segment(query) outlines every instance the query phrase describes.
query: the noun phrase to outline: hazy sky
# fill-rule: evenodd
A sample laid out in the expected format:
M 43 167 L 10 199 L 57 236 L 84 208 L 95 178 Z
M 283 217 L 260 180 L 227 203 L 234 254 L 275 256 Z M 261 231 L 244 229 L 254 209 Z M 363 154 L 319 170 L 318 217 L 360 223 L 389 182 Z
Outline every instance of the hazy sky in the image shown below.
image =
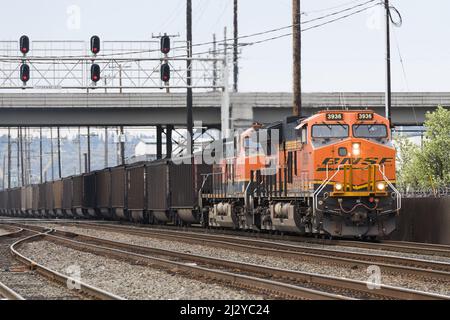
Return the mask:
M 3 0 L 0 12 L 0 40 L 15 40 L 25 33 L 35 40 L 71 39 L 76 40 L 88 40 L 92 34 L 98 34 L 103 40 L 148 40 L 153 32 L 179 33 L 185 38 L 185 0 L 126 0 L 32 0 L 10 1 Z M 378 8 L 329 25 L 303 33 L 303 90 L 308 91 L 384 91 L 384 34 L 382 8 Z M 450 0 L 392 0 L 392 4 L 396 6 L 403 16 L 403 27 L 394 29 L 392 36 L 393 78 L 393 91 L 449 91 L 450 59 Z M 240 91 L 291 91 L 291 38 L 281 39 L 243 48 L 240 63 Z M 240 0 L 239 22 L 241 35 L 267 30 L 291 24 L 291 0 Z M 233 0 L 193 0 L 193 43 L 210 41 L 214 32 L 222 39 L 224 26 L 228 26 L 231 38 Z M 365 1 L 335 0 L 302 0 L 303 19 L 308 20 L 341 8 L 325 11 L 319 10 L 346 4 L 350 6 Z M 73 15 L 79 9 L 79 29 L 73 19 Z M 405 74 L 402 70 L 397 44 L 403 57 Z

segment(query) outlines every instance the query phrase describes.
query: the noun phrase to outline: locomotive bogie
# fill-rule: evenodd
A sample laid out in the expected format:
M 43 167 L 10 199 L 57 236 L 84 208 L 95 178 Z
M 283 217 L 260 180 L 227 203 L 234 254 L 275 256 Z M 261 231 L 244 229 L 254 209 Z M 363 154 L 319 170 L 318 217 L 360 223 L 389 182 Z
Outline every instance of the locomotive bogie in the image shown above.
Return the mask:
M 236 219 L 233 219 L 233 205 L 228 202 L 220 202 L 215 204 L 210 208 L 209 215 L 209 225 L 213 227 L 233 228 L 237 228 L 238 226 Z
M 297 205 L 287 202 L 275 202 L 270 205 L 270 210 L 271 224 L 274 230 L 285 232 L 289 232 L 298 233 L 302 230 L 299 217 L 297 217 L 299 209 Z

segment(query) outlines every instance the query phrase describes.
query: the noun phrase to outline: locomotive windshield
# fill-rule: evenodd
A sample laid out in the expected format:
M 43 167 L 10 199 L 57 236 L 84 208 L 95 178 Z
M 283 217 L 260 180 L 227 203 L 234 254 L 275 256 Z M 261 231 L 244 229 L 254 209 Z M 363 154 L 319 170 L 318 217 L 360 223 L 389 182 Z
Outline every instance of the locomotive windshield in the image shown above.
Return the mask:
M 259 154 L 264 152 L 260 144 L 249 137 L 245 137 L 243 141 L 244 143 L 245 154 L 248 156 Z
M 340 124 L 325 124 L 321 125 L 314 125 L 312 128 L 312 137 L 315 138 L 345 138 L 349 136 L 349 129 L 348 125 Z
M 387 129 L 385 125 L 379 124 L 358 124 L 353 126 L 353 133 L 354 137 L 361 138 L 383 138 L 387 137 Z

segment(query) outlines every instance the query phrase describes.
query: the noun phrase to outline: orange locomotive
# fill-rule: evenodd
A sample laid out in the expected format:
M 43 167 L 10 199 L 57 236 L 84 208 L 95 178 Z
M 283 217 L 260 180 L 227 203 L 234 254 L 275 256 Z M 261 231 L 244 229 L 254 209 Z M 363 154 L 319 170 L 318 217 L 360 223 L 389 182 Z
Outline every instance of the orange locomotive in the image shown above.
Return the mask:
M 395 186 L 395 150 L 392 143 L 388 120 L 369 110 L 345 111 L 322 111 L 308 118 L 291 117 L 265 127 L 257 125 L 236 136 L 226 146 L 228 153 L 205 179 L 210 181 L 208 191 L 201 194 L 203 211 L 210 226 L 244 229 L 271 230 L 342 237 L 374 238 L 389 235 L 396 227 L 396 217 L 401 205 L 401 197 Z

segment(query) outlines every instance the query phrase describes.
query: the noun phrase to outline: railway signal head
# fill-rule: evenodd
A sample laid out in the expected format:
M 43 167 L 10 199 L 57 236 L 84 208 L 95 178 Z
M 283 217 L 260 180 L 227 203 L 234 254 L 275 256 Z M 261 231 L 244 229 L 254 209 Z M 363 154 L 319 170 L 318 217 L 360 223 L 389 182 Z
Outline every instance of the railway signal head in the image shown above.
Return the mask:
M 163 54 L 167 54 L 169 53 L 171 48 L 170 47 L 170 37 L 166 35 L 162 36 L 160 40 L 161 40 L 161 51 Z
M 96 83 L 97 82 L 100 80 L 100 66 L 97 64 L 92 64 L 91 69 L 91 80 Z
M 166 82 L 168 82 L 170 79 L 170 67 L 168 63 L 165 63 L 161 65 L 161 81 Z
M 22 64 L 20 68 L 20 78 L 23 83 L 26 83 L 30 78 L 30 69 L 28 65 L 26 64 Z
M 90 42 L 91 52 L 94 54 L 98 54 L 100 51 L 100 38 L 97 36 L 92 36 Z
M 30 48 L 29 45 L 29 40 L 28 36 L 24 35 L 20 37 L 20 51 L 22 54 L 26 54 L 28 53 Z

